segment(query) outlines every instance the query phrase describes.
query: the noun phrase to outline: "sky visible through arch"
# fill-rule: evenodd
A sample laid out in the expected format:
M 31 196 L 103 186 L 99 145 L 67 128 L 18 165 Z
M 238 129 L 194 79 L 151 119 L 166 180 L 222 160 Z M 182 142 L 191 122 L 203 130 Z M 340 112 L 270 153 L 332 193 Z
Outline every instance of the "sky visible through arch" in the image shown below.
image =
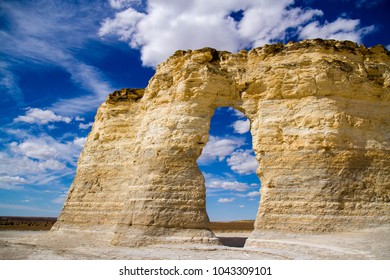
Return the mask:
M 294 41 L 310 38 L 349 40 L 368 46 L 381 44 L 390 49 L 389 16 L 390 0 L 239 0 L 187 0 L 154 0 L 64 1 L 42 0 L 32 1 L 2 0 L 0 7 L 0 215 L 58 216 L 76 171 L 77 159 L 90 129 L 97 108 L 113 90 L 128 87 L 145 87 L 155 71 L 155 67 L 178 49 L 194 49 L 208 46 L 234 52 L 271 43 Z M 219 147 L 229 144 L 230 140 L 238 145 L 228 154 L 200 164 L 206 177 L 211 178 L 208 193 L 214 206 L 222 205 L 227 209 L 235 205 L 242 211 L 250 209 L 253 200 L 238 195 L 249 195 L 254 187 L 246 175 L 240 174 L 237 162 L 244 166 L 250 166 L 252 158 L 245 153 L 249 141 L 245 134 L 236 133 L 231 125 L 222 126 L 217 123 L 210 141 Z M 229 109 L 219 109 L 215 115 L 230 116 L 232 124 L 238 121 L 243 128 L 246 122 Z M 227 185 L 225 170 L 233 170 L 232 175 L 238 183 Z M 225 220 L 235 219 L 236 209 L 226 213 Z M 209 215 L 219 220 L 219 213 L 210 206 Z M 213 168 L 214 163 L 224 163 L 223 167 Z M 230 137 L 223 129 L 230 129 Z
M 211 221 L 221 221 L 246 220 L 255 219 L 259 205 L 259 195 L 260 181 L 256 174 L 256 170 L 258 166 L 252 147 L 252 138 L 250 132 L 250 123 L 243 113 L 230 107 L 221 107 L 216 109 L 210 125 L 209 140 L 203 150 L 197 162 L 205 178 L 206 185 L 207 211 Z

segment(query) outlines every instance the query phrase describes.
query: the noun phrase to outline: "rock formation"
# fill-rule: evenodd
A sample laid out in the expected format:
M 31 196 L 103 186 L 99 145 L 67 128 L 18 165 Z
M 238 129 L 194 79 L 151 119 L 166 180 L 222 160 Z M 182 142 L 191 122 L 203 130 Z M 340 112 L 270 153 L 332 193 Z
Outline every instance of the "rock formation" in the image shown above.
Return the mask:
M 205 184 L 196 162 L 208 140 L 210 120 L 216 107 L 231 106 L 243 112 L 250 121 L 253 146 L 259 166 L 257 173 L 261 181 L 261 199 L 254 230 L 246 244 L 254 247 L 263 230 L 303 232 L 313 231 L 320 232 L 336 231 L 390 224 L 390 54 L 383 46 L 367 48 L 351 42 L 315 39 L 294 43 L 270 45 L 234 54 L 209 48 L 192 51 L 178 51 L 158 68 L 146 89 L 125 89 L 112 93 L 98 110 L 94 124 L 78 162 L 77 173 L 60 216 L 52 231 L 63 234 L 88 232 L 116 244 L 131 246 L 159 243 L 218 243 L 217 239 L 208 228 L 208 218 L 205 208 Z

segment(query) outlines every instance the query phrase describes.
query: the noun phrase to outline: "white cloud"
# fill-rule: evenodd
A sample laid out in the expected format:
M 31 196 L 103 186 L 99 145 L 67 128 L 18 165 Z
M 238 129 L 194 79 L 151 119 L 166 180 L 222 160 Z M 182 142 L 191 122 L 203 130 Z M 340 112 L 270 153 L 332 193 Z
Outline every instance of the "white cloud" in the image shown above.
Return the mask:
M 349 40 L 354 41 L 360 43 L 363 36 L 373 31 L 375 26 L 370 26 L 363 28 L 359 28 L 360 22 L 358 19 L 354 20 L 342 18 L 339 18 L 335 21 L 330 23 L 328 22 L 322 25 L 317 21 L 310 23 L 301 29 L 300 34 L 300 39 L 308 39 L 319 38 L 328 39 L 345 40 Z
M 38 185 L 45 186 L 49 184 L 52 186 L 61 185 L 60 179 L 74 174 L 74 170 L 76 166 L 78 157 L 87 138 L 79 137 L 66 141 L 59 141 L 46 134 L 36 136 L 21 134 L 23 138 L 19 141 L 10 143 L 7 150 L 0 152 L 0 189 L 17 190 L 22 190 L 24 185 L 34 186 Z
M 237 196 L 243 198 L 247 197 L 252 198 L 249 200 L 253 200 L 254 197 L 260 196 L 260 192 L 258 191 L 254 191 L 244 194 L 240 193 L 238 194 L 234 194 Z
M 119 12 L 114 17 L 103 21 L 99 32 L 100 36 L 114 35 L 123 41 L 127 41 L 133 48 L 141 48 L 143 64 L 150 66 L 155 66 L 164 60 L 178 49 L 195 49 L 207 46 L 230 51 L 236 51 L 242 48 L 258 46 L 284 36 L 284 32 L 287 28 L 302 24 L 317 15 L 322 14 L 317 10 L 290 8 L 293 0 L 261 1 L 244 0 L 240 1 L 199 0 L 177 1 L 149 0 L 146 12 L 136 10 L 135 6 Z M 229 15 L 234 11 L 244 10 L 242 21 L 237 22 Z
M 19 104 L 19 105 L 24 103 L 23 99 L 24 99 L 22 92 L 18 84 L 18 80 L 17 76 L 8 69 L 9 68 L 9 64 L 5 63 L 4 61 L 0 61 L 0 88 L 2 92 L 6 94 Z
M 75 121 L 79 121 L 80 122 L 85 121 L 85 118 L 78 116 L 77 115 L 74 119 Z
M 390 51 L 390 44 L 386 46 L 386 48 L 389 52 Z
M 337 34 L 327 30 L 341 22 L 339 18 L 335 23 L 325 24 L 321 29 L 317 19 L 323 17 L 324 13 L 320 10 L 293 6 L 294 0 L 257 1 L 249 0 L 236 1 L 232 0 L 225 1 L 213 0 L 190 0 L 186 1 L 172 0 L 148 0 L 146 10 L 138 9 L 136 4 L 129 7 L 129 3 L 112 18 L 107 18 L 102 22 L 99 32 L 99 36 L 117 36 L 119 40 L 128 42 L 131 47 L 140 49 L 144 65 L 155 67 L 159 63 L 179 49 L 198 49 L 206 46 L 235 52 L 240 49 L 257 47 L 272 42 L 286 40 L 295 35 L 303 28 L 302 37 L 314 35 L 310 32 L 313 26 L 304 29 L 307 24 L 313 23 L 317 30 L 321 31 L 317 37 L 335 35 Z M 371 28 L 361 28 L 352 20 L 344 20 L 345 25 L 354 27 L 347 32 L 338 32 L 337 38 L 360 40 Z M 243 11 L 243 17 L 238 21 L 232 17 L 231 12 Z M 121 5 L 115 5 L 116 10 Z
M 0 176 L 0 189 L 13 190 L 21 190 L 24 188 L 20 185 L 27 183 L 27 182 L 23 177 L 17 176 L 10 176 L 6 175 L 4 176 Z
M 245 208 L 245 205 L 241 205 L 238 207 L 242 208 Z
M 207 164 L 211 161 L 218 159 L 220 161 L 224 160 L 227 156 L 231 154 L 235 149 L 240 147 L 244 144 L 244 140 L 239 138 L 222 138 L 214 136 L 210 136 L 209 140 L 203 150 L 201 155 L 197 161 L 201 165 Z
M 77 146 L 78 147 L 83 148 L 86 142 L 86 139 L 88 138 L 84 137 L 78 137 L 80 138 L 76 138 L 73 140 L 73 144 Z
M 10 143 L 11 150 L 15 153 L 20 154 L 29 158 L 38 159 L 44 160 L 53 157 L 51 156 L 55 156 L 54 153 L 57 153 L 57 149 L 54 147 L 50 146 L 50 144 L 42 141 L 40 141 L 40 139 L 35 140 L 30 140 L 23 142 L 19 144 L 15 142 Z
M 65 164 L 53 159 L 43 160 L 39 160 L 25 156 L 23 154 L 8 152 L 0 152 L 0 173 L 6 176 L 15 177 L 19 177 L 26 178 L 26 182 L 32 183 L 37 180 L 30 178 L 42 178 L 46 177 L 54 171 L 60 171 L 63 173 L 70 170 L 65 166 Z
M 98 39 L 96 27 L 100 21 L 99 16 L 103 17 L 108 14 L 105 3 L 97 2 L 92 5 L 85 2 L 74 4 L 67 1 L 41 1 L 30 2 L 0 1 L 0 8 L 7 17 L 9 24 L 12 28 L 5 29 L 0 32 L 0 41 L 6 43 L 0 44 L 0 52 L 11 64 L 17 62 L 51 65 L 62 68 L 71 75 L 71 80 L 82 89 L 81 94 L 84 94 L 84 98 L 76 98 L 58 101 L 51 109 L 57 113 L 76 114 L 94 110 L 113 89 L 110 83 L 98 69 L 81 61 L 77 56 L 79 51 L 85 48 L 86 44 Z M 3 71 L 3 77 L 0 81 L 9 90 L 14 89 L 18 90 L 16 75 L 10 75 Z M 90 54 L 95 50 L 89 49 Z M 15 96 L 22 96 L 18 92 Z M 86 98 L 89 102 L 84 102 Z
M 218 201 L 218 203 L 230 203 L 234 201 L 234 198 L 220 198 Z
M 20 183 L 24 183 L 28 182 L 23 178 L 18 176 L 0 176 L 0 181 L 5 182 Z
M 234 151 L 231 155 L 227 160 L 227 163 L 233 171 L 238 173 L 241 174 L 250 174 L 255 173 L 258 166 L 258 162 L 256 160 L 255 156 L 253 155 L 251 150 L 243 150 L 239 149 L 241 150 Z
M 232 107 L 229 107 L 228 110 L 229 111 L 233 113 L 233 115 L 239 118 L 245 118 L 245 114 L 242 112 Z
M 323 12 L 319 10 L 296 8 L 291 8 L 290 5 L 295 1 L 287 0 L 283 0 L 279 1 L 259 1 L 255 7 L 248 9 L 239 25 L 239 32 L 245 39 L 252 43 L 251 45 L 255 47 L 269 43 L 273 40 L 282 40 L 286 37 L 287 29 L 296 28 L 319 16 L 323 16 Z
M 109 0 L 109 3 L 112 8 L 116 9 L 120 9 L 128 7 L 131 5 L 136 4 L 140 4 L 141 0 Z
M 118 36 L 121 41 L 131 41 L 134 34 L 137 30 L 137 25 L 142 19 L 145 15 L 142 13 L 140 13 L 135 10 L 131 8 L 125 10 L 117 13 L 114 19 L 105 19 L 102 24 L 101 28 L 99 30 L 99 35 L 104 36 L 114 34 Z M 138 45 L 134 42 L 131 44 L 135 47 Z
M 86 124 L 81 123 L 79 124 L 79 128 L 84 130 L 87 129 L 93 125 L 93 122 L 90 122 Z
M 232 125 L 233 128 L 235 133 L 241 134 L 245 134 L 245 133 L 249 132 L 250 128 L 250 123 L 249 119 L 245 119 L 247 120 L 241 120 L 235 121 Z
M 60 142 L 48 135 L 42 135 L 37 137 L 35 136 L 31 136 L 19 143 L 13 141 L 10 145 L 10 149 L 14 154 L 36 160 L 48 161 L 51 160 L 52 167 L 59 166 L 53 162 L 58 161 L 65 162 L 69 164 L 75 165 L 76 160 L 85 140 L 84 138 L 77 138 L 72 141 L 66 142 Z
M 250 192 L 245 196 L 251 197 L 260 196 L 260 192 L 258 191 L 252 191 L 254 192 Z
M 235 181 L 225 181 L 215 180 L 206 185 L 206 186 L 210 188 L 227 190 L 240 191 L 246 191 L 248 188 L 248 184 Z
M 67 71 L 71 73 L 72 79 L 75 83 L 89 92 L 90 94 L 69 99 L 61 99 L 54 103 L 51 108 L 54 112 L 65 114 L 77 114 L 94 110 L 106 99 L 107 95 L 113 91 L 114 89 L 109 83 L 101 72 L 97 68 L 78 62 L 73 61 L 71 64 L 65 63 L 64 66 Z
M 25 122 L 31 124 L 47 124 L 50 122 L 62 122 L 69 123 L 71 122 L 71 118 L 58 115 L 56 115 L 53 111 L 49 110 L 44 110 L 37 108 L 29 108 L 24 116 L 19 116 L 14 120 L 20 122 Z
M 206 188 L 209 190 L 222 191 L 226 191 L 226 190 L 242 192 L 246 191 L 249 189 L 249 185 L 246 183 L 239 182 L 234 179 L 235 178 L 227 177 L 219 177 L 209 173 L 204 173 L 205 182 L 206 184 Z

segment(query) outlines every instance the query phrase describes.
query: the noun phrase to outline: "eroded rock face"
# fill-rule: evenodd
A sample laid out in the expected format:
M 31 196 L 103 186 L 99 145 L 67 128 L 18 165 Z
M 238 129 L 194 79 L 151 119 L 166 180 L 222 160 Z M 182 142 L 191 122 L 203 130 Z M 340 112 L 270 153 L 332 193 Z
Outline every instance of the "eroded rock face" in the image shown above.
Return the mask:
M 257 172 L 261 181 L 261 200 L 254 231 L 247 242 L 248 246 L 256 246 L 261 230 L 291 231 L 336 231 L 390 224 L 390 54 L 382 45 L 368 49 L 351 42 L 308 40 L 304 42 L 270 45 L 234 54 L 207 48 L 194 51 L 179 51 L 159 66 L 146 89 L 126 89 L 112 93 L 98 110 L 94 125 L 79 159 L 77 173 L 60 217 L 53 230 L 65 234 L 69 232 L 89 232 L 117 244 L 130 246 L 157 243 L 219 243 L 208 229 L 208 219 L 205 207 L 205 190 L 204 179 L 196 163 L 208 139 L 210 120 L 216 107 L 231 106 L 243 112 L 250 121 L 253 146 L 259 165 Z

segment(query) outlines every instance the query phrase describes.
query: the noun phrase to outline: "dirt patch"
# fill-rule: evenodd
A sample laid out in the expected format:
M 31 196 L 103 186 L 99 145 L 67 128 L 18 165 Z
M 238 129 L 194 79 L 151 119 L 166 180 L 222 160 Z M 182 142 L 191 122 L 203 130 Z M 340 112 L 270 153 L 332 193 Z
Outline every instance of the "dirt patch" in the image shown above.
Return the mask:
M 227 231 L 225 232 L 234 231 L 246 231 L 251 232 L 254 228 L 254 220 L 241 220 L 241 221 L 221 222 L 210 222 L 210 226 L 209 224 L 210 229 L 214 232 L 221 231 Z

